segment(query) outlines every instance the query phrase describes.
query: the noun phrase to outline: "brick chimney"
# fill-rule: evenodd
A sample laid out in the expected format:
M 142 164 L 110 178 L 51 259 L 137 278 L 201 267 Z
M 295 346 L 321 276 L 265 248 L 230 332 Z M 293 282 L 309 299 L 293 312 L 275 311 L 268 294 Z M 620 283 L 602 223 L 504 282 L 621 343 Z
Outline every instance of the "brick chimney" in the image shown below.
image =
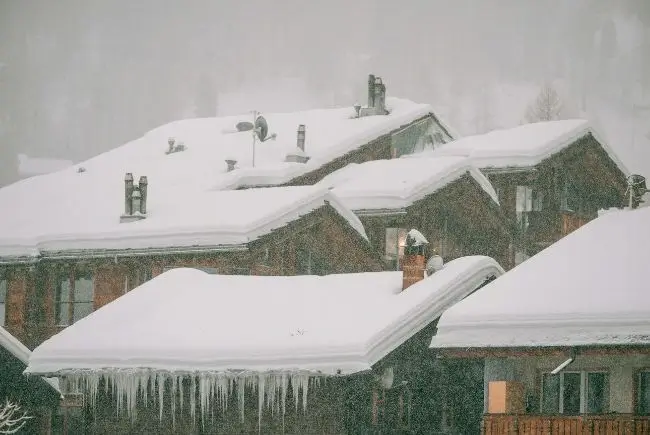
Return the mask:
M 426 261 L 426 257 L 425 253 L 428 242 L 426 239 L 418 230 L 412 229 L 407 235 L 402 265 L 403 277 L 403 282 L 402 291 L 425 278 Z

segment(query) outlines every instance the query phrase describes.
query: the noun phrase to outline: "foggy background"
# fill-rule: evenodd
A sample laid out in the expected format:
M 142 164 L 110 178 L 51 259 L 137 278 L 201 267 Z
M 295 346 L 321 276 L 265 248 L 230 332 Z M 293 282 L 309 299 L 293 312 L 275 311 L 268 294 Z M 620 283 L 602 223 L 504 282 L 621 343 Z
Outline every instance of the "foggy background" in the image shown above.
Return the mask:
M 586 117 L 599 128 L 631 170 L 650 176 L 650 0 L 338 0 L 316 1 L 294 0 L 184 0 L 0 0 L 0 181 L 15 178 L 16 153 L 80 161 L 136 138 L 154 127 L 181 118 L 244 113 L 251 110 L 288 111 L 365 103 L 367 73 L 383 76 L 388 95 L 428 103 L 458 132 L 467 135 L 524 123 L 526 109 L 546 83 L 556 89 L 563 102 L 562 117 Z

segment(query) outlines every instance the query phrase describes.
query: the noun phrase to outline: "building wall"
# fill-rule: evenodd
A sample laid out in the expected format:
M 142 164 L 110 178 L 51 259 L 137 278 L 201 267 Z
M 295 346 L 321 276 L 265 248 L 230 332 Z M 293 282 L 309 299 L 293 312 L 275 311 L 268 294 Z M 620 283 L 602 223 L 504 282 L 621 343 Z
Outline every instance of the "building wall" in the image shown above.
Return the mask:
M 638 369 L 650 368 L 650 355 L 578 355 L 575 360 L 564 370 L 568 371 L 595 370 L 606 370 L 609 374 L 609 404 L 611 412 L 634 413 L 634 377 Z M 525 386 L 527 394 L 536 395 L 538 399 L 541 382 L 541 373 L 552 371 L 567 359 L 566 355 L 558 356 L 541 356 L 498 358 L 485 358 L 485 408 L 487 412 L 487 383 L 492 380 L 511 380 L 523 382 Z
M 207 267 L 217 269 L 218 274 L 292 275 L 309 273 L 298 265 L 298 250 L 310 251 L 315 258 L 320 258 L 327 263 L 323 273 L 347 273 L 382 270 L 379 256 L 370 246 L 333 208 L 325 206 L 251 243 L 246 251 L 240 251 L 186 255 L 166 255 L 131 257 L 117 257 L 58 261 L 44 260 L 31 266 L 8 266 L 3 268 L 8 272 L 7 329 L 29 347 L 33 348 L 65 328 L 56 324 L 56 305 L 55 298 L 57 281 L 60 271 L 82 266 L 92 271 L 93 287 L 93 310 L 99 309 L 143 282 L 132 282 L 129 278 L 134 270 L 147 271 L 152 278 L 162 273 L 166 268 L 185 267 Z M 312 274 L 318 274 L 322 269 L 312 270 Z

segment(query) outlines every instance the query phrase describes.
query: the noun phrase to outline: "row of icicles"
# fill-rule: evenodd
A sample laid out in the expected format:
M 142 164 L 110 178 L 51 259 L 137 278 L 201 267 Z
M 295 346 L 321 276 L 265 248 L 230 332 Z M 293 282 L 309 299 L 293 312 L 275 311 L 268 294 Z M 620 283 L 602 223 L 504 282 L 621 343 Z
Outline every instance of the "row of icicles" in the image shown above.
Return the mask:
M 321 377 L 308 372 L 285 373 L 205 372 L 194 375 L 147 371 L 117 370 L 108 372 L 81 372 L 66 375 L 63 381 L 67 383 L 71 391 L 85 391 L 91 408 L 95 409 L 100 383 L 103 379 L 106 393 L 111 392 L 115 402 L 118 416 L 124 412 L 135 421 L 138 398 L 146 405 L 150 398 L 157 398 L 160 420 L 162 420 L 165 400 L 171 400 L 171 412 L 174 425 L 177 409 L 180 413 L 184 408 L 184 396 L 188 392 L 190 417 L 195 421 L 198 402 L 203 423 L 213 407 L 220 406 L 223 413 L 227 410 L 229 397 L 236 391 L 241 419 L 244 422 L 244 402 L 246 389 L 256 392 L 258 397 L 258 425 L 260 425 L 264 406 L 274 414 L 285 415 L 287 396 L 291 388 L 297 412 L 299 399 L 301 397 L 303 412 L 307 407 L 309 383 L 319 385 Z M 169 387 L 168 399 L 165 399 L 165 385 Z M 189 378 L 189 391 L 183 380 Z

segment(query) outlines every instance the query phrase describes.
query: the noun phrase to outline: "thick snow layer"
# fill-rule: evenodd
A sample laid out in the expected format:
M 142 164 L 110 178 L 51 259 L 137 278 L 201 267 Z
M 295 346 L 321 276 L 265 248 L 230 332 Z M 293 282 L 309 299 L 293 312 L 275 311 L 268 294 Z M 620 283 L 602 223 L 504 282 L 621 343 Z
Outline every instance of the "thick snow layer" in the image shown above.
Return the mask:
M 136 222 L 120 223 L 118 214 L 102 215 L 92 209 L 74 210 L 56 209 L 44 219 L 41 215 L 19 213 L 1 218 L 9 228 L 4 228 L 12 238 L 0 239 L 0 255 L 11 256 L 35 255 L 34 247 L 41 253 L 60 253 L 64 251 L 121 250 L 179 247 L 222 247 L 243 245 L 329 203 L 335 208 L 362 237 L 367 238 L 361 223 L 353 213 L 340 204 L 337 198 L 325 188 L 305 187 L 262 188 L 233 191 L 209 191 L 170 197 L 165 201 L 165 192 L 149 191 L 153 204 L 148 210 L 148 218 Z M 31 222 L 20 221 L 20 217 L 27 219 L 31 218 Z M 39 231 L 34 238 L 33 232 L 36 227 Z M 26 208 L 33 204 L 27 202 Z
M 402 276 L 401 272 L 383 272 L 320 276 L 298 276 L 284 277 L 212 275 L 193 269 L 175 269 L 164 273 L 98 310 L 46 341 L 33 351 L 27 373 L 64 373 L 87 370 L 104 371 L 144 369 L 171 372 L 224 372 L 242 370 L 257 372 L 313 372 L 325 375 L 346 374 L 366 370 L 419 330 L 434 320 L 447 308 L 467 296 L 490 275 L 500 275 L 502 270 L 495 261 L 487 257 L 462 257 L 445 265 L 444 269 L 401 292 Z
M 418 158 L 406 158 L 372 161 L 361 164 L 351 164 L 325 177 L 318 185 L 330 187 L 348 208 L 356 210 L 396 209 L 406 207 L 440 189 L 468 173 L 492 199 L 498 205 L 498 200 L 495 190 L 487 178 L 465 157 L 446 156 L 440 157 L 419 156 Z
M 514 128 L 493 131 L 485 134 L 465 137 L 441 146 L 432 151 L 426 151 L 421 154 L 436 156 L 463 156 L 471 158 L 474 164 L 481 168 L 527 167 L 536 165 L 562 150 L 587 134 L 592 134 L 623 173 L 628 174 L 629 172 L 612 149 L 593 128 L 587 121 L 578 119 L 525 124 Z M 420 156 L 415 154 L 409 157 L 416 158 Z
M 518 266 L 446 312 L 438 323 L 438 332 L 432 341 L 432 347 L 481 347 L 540 346 L 633 344 L 650 344 L 650 295 L 647 270 L 650 263 L 650 208 L 634 210 L 609 211 Z
M 397 99 L 389 99 L 390 115 L 352 119 L 353 107 L 282 114 L 264 114 L 268 122 L 270 133 L 277 133 L 277 139 L 255 144 L 256 167 L 252 168 L 252 132 L 223 133 L 234 129 L 238 121 L 252 121 L 252 115 L 177 121 L 152 130 L 141 138 L 69 168 L 50 174 L 29 178 L 0 189 L 0 206 L 11 213 L 0 213 L 0 256 L 23 253 L 30 254 L 43 243 L 53 243 L 47 249 L 68 249 L 60 240 L 70 241 L 79 238 L 93 239 L 93 247 L 104 247 L 99 240 L 105 239 L 110 247 L 122 233 L 130 237 L 142 230 L 142 241 L 153 232 L 167 230 L 186 235 L 182 241 L 174 240 L 185 245 L 193 240 L 185 229 L 191 227 L 224 233 L 232 230 L 232 222 L 240 229 L 246 224 L 230 218 L 250 210 L 258 227 L 271 224 L 270 216 L 287 214 L 303 205 L 305 197 L 300 194 L 291 199 L 280 193 L 259 194 L 255 200 L 243 194 L 241 202 L 234 197 L 222 197 L 209 191 L 235 188 L 244 185 L 269 185 L 285 183 L 355 149 L 376 138 L 430 113 L 430 106 Z M 124 176 L 127 171 L 133 173 L 136 185 L 140 176 L 148 176 L 147 220 L 118 225 L 120 215 L 124 212 Z M 311 158 L 307 164 L 283 162 L 287 153 L 295 149 L 298 124 L 306 124 L 305 152 Z M 169 136 L 185 144 L 185 151 L 166 154 Z M 236 159 L 238 169 L 227 173 L 226 158 Z M 232 212 L 226 208 L 231 204 L 236 205 L 238 212 Z
M 73 162 L 69 160 L 45 158 L 40 158 L 30 157 L 24 154 L 18 154 L 18 165 L 19 175 L 22 177 L 30 177 L 30 176 L 46 174 L 62 170 L 73 165 Z
M 30 350 L 4 328 L 0 326 L 0 346 L 26 365 L 28 364 L 28 360 L 31 354 Z M 43 378 L 51 387 L 59 393 L 58 379 L 54 378 Z

